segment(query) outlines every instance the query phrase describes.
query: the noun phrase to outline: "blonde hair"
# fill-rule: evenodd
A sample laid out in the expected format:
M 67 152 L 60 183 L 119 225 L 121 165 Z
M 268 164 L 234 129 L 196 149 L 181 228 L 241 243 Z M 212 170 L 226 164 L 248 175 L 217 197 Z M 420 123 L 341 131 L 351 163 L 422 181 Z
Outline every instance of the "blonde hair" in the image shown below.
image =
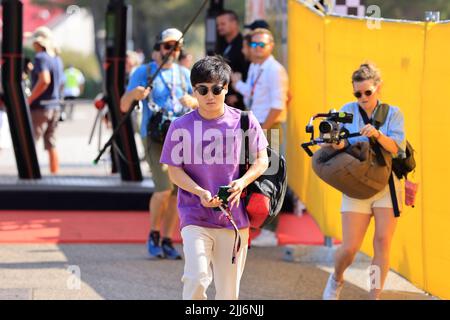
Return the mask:
M 381 82 L 381 73 L 379 69 L 375 66 L 375 64 L 368 62 L 367 62 L 360 65 L 359 69 L 353 72 L 352 79 L 352 83 L 365 81 L 368 80 L 373 80 L 376 86 L 377 85 Z
M 253 39 L 253 36 L 260 34 L 265 34 L 269 36 L 270 40 L 273 44 L 274 40 L 274 39 L 273 35 L 270 30 L 263 28 L 257 28 L 255 29 L 249 33 Z

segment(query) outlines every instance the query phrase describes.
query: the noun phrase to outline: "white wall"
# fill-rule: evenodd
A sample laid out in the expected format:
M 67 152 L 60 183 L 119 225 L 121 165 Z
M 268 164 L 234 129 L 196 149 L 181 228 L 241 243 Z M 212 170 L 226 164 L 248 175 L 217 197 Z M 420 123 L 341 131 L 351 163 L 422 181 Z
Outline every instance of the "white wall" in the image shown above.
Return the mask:
M 93 54 L 95 50 L 94 25 L 92 16 L 89 11 L 81 7 L 80 9 L 68 11 L 63 19 L 53 26 L 49 26 L 53 31 L 55 42 L 59 44 L 62 50 L 77 51 L 85 55 Z

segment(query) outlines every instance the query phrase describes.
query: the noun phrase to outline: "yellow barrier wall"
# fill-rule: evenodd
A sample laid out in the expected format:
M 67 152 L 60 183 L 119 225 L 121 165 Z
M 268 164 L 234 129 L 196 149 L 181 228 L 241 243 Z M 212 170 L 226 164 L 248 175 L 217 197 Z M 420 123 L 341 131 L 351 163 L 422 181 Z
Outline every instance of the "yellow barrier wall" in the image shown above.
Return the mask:
M 450 269 L 450 204 L 445 201 L 445 181 L 450 181 L 450 170 L 444 167 L 447 161 L 443 155 L 450 153 L 445 149 L 445 142 L 449 139 L 450 104 L 444 95 L 450 82 L 450 44 L 447 40 L 450 36 L 450 25 L 400 22 L 382 22 L 379 29 L 369 29 L 366 20 L 325 16 L 321 16 L 297 1 L 291 0 L 289 4 L 289 63 L 290 89 L 293 96 L 290 107 L 287 156 L 289 164 L 289 184 L 305 203 L 325 234 L 340 239 L 341 235 L 340 207 L 341 194 L 318 179 L 312 171 L 310 159 L 298 145 L 310 138 L 305 132 L 306 124 L 314 113 L 327 111 L 333 108 L 338 109 L 344 104 L 354 100 L 352 95 L 351 74 L 364 61 L 372 61 L 381 69 L 383 78 L 382 97 L 383 101 L 400 107 L 404 114 L 407 137 L 416 150 L 417 168 L 413 179 L 421 184 L 415 209 L 406 206 L 398 223 L 391 254 L 391 266 L 416 285 L 431 293 L 444 298 L 450 298 L 450 277 L 445 271 Z M 373 222 L 361 249 L 372 256 Z

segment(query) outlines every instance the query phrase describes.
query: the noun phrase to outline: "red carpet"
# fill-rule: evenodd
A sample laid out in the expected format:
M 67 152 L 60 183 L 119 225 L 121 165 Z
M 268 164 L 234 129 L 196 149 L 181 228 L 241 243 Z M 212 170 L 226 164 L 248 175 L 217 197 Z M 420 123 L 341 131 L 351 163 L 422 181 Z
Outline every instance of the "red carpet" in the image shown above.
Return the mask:
M 56 211 L 0 211 L 0 243 L 125 243 L 142 243 L 146 241 L 149 230 L 149 217 L 147 212 L 118 212 Z M 300 217 L 289 214 L 282 214 L 277 232 L 280 245 L 293 244 L 322 245 L 324 240 L 322 234 L 312 218 L 306 214 Z M 174 242 L 182 242 L 178 229 L 174 235 Z

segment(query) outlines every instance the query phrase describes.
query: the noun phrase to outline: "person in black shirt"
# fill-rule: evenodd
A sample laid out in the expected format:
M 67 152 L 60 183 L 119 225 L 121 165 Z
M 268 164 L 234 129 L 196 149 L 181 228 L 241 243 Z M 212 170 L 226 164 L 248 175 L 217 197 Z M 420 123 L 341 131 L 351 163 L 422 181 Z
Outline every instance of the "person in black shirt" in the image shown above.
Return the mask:
M 245 58 L 242 52 L 243 37 L 239 29 L 239 19 L 236 13 L 230 10 L 225 10 L 218 15 L 216 19 L 218 34 L 223 37 L 225 41 L 223 46 L 219 47 L 216 53 L 222 55 L 232 69 L 233 72 L 238 72 L 242 74 L 243 79 L 246 79 L 249 66 L 249 62 Z M 242 96 L 230 87 L 225 101 L 227 105 L 243 110 L 245 109 L 245 107 Z

